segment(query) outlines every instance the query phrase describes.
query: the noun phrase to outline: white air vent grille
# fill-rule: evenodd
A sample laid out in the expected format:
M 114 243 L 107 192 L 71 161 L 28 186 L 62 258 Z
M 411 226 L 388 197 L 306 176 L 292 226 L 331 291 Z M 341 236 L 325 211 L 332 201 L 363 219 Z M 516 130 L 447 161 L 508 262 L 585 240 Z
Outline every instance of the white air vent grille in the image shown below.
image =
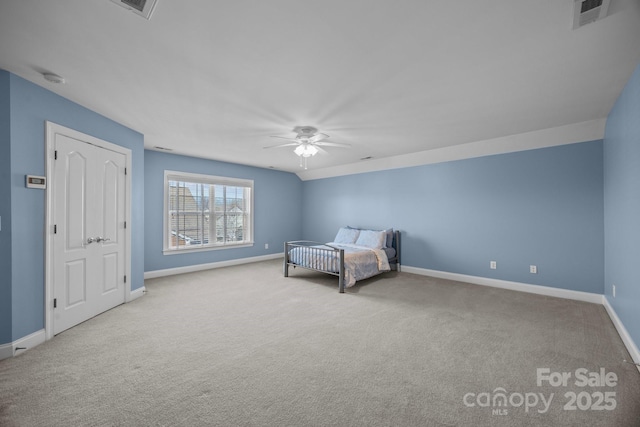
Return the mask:
M 148 20 L 149 20 L 154 9 L 156 4 L 156 0 L 110 0 L 113 2 L 129 10 L 134 13 L 143 17 Z
M 576 29 L 587 24 L 597 21 L 607 16 L 610 0 L 574 0 L 574 13 L 573 28 Z

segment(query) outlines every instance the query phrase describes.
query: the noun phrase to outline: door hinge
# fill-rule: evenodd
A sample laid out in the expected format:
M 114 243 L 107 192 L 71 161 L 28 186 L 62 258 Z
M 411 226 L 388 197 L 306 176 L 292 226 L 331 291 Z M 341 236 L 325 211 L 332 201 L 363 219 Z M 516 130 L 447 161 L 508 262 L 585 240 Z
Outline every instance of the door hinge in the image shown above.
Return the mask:
M 127 169 L 125 166 L 124 170 L 124 174 L 127 175 Z
M 128 222 L 124 221 L 124 226 L 125 230 L 127 227 L 127 223 Z
M 54 234 L 57 234 L 57 226 L 58 225 L 54 224 Z
M 54 160 L 57 160 L 58 155 L 57 154 L 57 150 L 55 150 L 54 153 Z
M 57 300 L 58 299 L 54 298 L 53 303 L 53 308 L 57 308 Z
M 124 279 L 124 283 L 128 282 L 127 281 L 127 277 L 125 274 Z

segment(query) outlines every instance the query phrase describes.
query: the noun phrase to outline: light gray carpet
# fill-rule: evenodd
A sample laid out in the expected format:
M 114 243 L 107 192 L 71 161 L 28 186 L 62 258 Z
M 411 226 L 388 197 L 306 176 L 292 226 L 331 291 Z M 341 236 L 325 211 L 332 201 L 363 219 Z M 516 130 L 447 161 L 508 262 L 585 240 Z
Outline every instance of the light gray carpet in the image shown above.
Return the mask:
M 17 357 L 0 362 L 0 426 L 492 426 L 640 426 L 640 375 L 635 367 L 621 362 L 629 356 L 602 306 L 399 273 L 389 273 L 363 282 L 342 295 L 337 292 L 336 278 L 298 269 L 285 279 L 278 260 L 146 281 L 147 295 L 90 320 Z M 566 387 L 537 386 L 536 368 L 573 372 L 581 367 L 596 372 L 601 368 L 618 376 L 616 387 L 577 387 L 573 377 Z M 582 393 L 615 392 L 615 410 L 565 409 L 567 392 Z M 530 393 L 555 394 L 546 414 L 541 403 L 527 412 L 518 397 Z M 513 403 L 508 406 L 477 406 L 477 395 L 499 393 L 501 387 Z M 493 414 L 493 409 L 506 409 L 507 415 Z

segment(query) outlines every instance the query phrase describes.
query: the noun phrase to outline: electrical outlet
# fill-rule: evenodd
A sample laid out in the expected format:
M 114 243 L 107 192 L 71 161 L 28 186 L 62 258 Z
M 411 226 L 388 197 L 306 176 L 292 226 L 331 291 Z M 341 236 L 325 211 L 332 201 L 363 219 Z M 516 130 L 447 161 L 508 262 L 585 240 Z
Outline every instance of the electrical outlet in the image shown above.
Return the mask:
M 530 265 L 530 273 L 533 274 L 537 274 L 537 266 L 535 265 Z
M 490 261 L 490 269 L 497 269 L 497 262 L 495 261 Z
M 265 243 L 265 249 L 269 249 L 269 244 L 267 243 Z
M 612 285 L 612 295 L 614 299 L 616 296 L 616 285 Z

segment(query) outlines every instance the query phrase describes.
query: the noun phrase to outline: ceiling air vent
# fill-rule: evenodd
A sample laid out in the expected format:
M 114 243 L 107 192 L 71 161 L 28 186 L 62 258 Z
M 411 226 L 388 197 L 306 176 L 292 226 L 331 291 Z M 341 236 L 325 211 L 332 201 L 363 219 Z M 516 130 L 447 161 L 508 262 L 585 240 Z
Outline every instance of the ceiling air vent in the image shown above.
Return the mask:
M 574 12 L 573 29 L 576 29 L 587 24 L 591 23 L 606 17 L 610 1 L 611 0 L 574 0 Z
M 157 0 L 110 0 L 113 2 L 148 20 L 149 20 L 154 9 Z

